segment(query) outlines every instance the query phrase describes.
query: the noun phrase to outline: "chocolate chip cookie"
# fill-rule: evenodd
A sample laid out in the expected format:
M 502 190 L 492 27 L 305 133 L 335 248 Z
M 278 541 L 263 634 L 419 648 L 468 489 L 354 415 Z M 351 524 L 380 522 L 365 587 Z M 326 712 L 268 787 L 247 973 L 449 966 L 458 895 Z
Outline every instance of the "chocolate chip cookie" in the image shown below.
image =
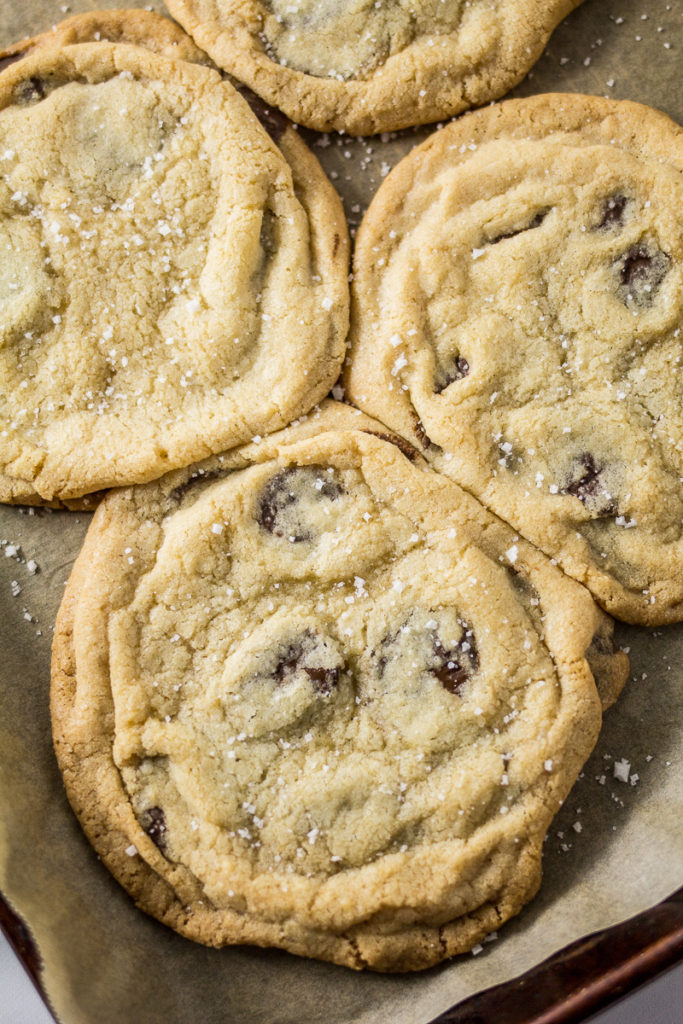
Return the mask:
M 520 909 L 539 887 L 542 838 L 594 743 L 600 726 L 600 701 L 586 657 L 602 657 L 618 687 L 626 675 L 626 656 L 611 653 L 611 624 L 585 591 L 451 481 L 432 472 L 419 455 L 384 438 L 358 413 L 331 404 L 312 420 L 149 485 L 113 492 L 100 505 L 71 578 L 57 624 L 53 658 L 52 709 L 56 749 L 70 800 L 98 854 L 143 909 L 190 938 L 212 945 L 250 942 L 359 968 L 392 971 L 425 968 L 470 947 Z
M 361 3 L 357 0 L 341 4 L 333 0 L 304 0 L 296 4 L 279 0 L 167 0 L 170 11 L 203 49 L 222 67 L 297 122 L 319 130 L 342 130 L 357 136 L 435 121 L 501 96 L 517 83 L 538 59 L 552 30 L 581 0 L 457 0 Z
M 469 115 L 436 134 L 406 157 L 382 185 L 359 231 L 355 265 L 355 303 L 346 384 L 350 400 L 420 447 L 431 464 L 466 488 L 588 587 L 609 612 L 632 623 L 657 624 L 681 620 L 683 612 L 683 412 L 681 374 L 683 299 L 683 131 L 662 114 L 636 104 L 575 95 L 548 95 L 504 103 Z
M 285 123 L 276 125 L 280 150 L 240 96 L 215 71 L 120 44 L 101 42 L 61 48 L 39 47 L 0 76 L 0 244 L 5 255 L 0 282 L 4 342 L 0 356 L 0 499 L 6 501 L 65 501 L 118 484 L 144 481 L 282 426 L 323 398 L 339 373 L 348 321 L 347 232 L 339 199 L 313 156 Z
M 52 48 L 89 42 L 103 41 L 138 45 L 164 56 L 209 65 L 210 60 L 176 24 L 169 19 L 148 10 L 125 9 L 121 10 L 97 10 L 79 13 L 65 19 L 47 31 L 16 43 L 0 52 L 0 71 L 39 49 L 47 47 Z

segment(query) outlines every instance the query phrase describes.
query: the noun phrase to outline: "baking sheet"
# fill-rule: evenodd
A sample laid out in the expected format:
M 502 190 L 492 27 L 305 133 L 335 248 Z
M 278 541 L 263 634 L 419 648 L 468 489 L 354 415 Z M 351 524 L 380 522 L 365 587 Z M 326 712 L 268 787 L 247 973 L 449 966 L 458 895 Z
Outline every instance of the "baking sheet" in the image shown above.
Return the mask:
M 632 916 L 666 897 L 683 882 L 682 793 L 682 626 L 649 631 L 619 626 L 618 639 L 630 652 L 633 672 L 625 694 L 607 716 L 597 749 L 554 824 L 546 845 L 543 888 L 531 905 L 480 951 L 419 975 L 385 977 L 303 960 L 281 952 L 246 948 L 208 950 L 183 939 L 140 913 L 99 863 L 68 808 L 52 753 L 48 708 L 49 658 L 52 629 L 64 584 L 87 527 L 88 515 L 0 507 L 0 888 L 30 928 L 43 962 L 43 983 L 58 1018 L 66 1024 L 188 1023 L 293 1024 L 306 1021 L 328 1024 L 424 1024 L 470 994 L 512 978 L 579 937 Z M 587 0 L 555 32 L 541 61 L 513 95 L 566 90 L 640 100 L 683 122 L 683 96 L 680 85 L 683 43 L 683 5 L 680 0 L 625 4 L 616 0 Z M 390 167 L 433 128 L 425 128 L 364 140 L 302 132 L 341 191 L 352 229 Z M 0 46 L 44 29 L 71 13 L 115 4 L 0 1 Z M 131 3 L 163 12 L 163 4 Z M 615 779 L 615 763 L 628 780 Z

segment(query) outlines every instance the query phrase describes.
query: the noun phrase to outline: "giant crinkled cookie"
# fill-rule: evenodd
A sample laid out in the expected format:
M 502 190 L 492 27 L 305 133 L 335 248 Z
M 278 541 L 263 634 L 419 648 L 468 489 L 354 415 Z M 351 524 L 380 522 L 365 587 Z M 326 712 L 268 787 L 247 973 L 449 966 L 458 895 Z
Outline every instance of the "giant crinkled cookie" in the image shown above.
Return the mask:
M 382 185 L 359 230 L 354 273 L 355 292 L 346 393 L 353 402 L 420 447 L 435 468 L 453 478 L 586 585 L 609 612 L 633 623 L 657 624 L 680 620 L 683 613 L 683 391 L 681 369 L 683 302 L 683 131 L 662 114 L 643 106 L 574 95 L 550 95 L 509 102 L 471 114 L 436 134 L 406 157 Z
M 368 3 L 318 0 L 166 0 L 172 14 L 216 62 L 298 123 L 320 130 L 337 129 L 359 136 L 435 121 L 503 95 L 524 76 L 539 57 L 552 30 L 582 0 L 418 0 Z
M 291 129 L 280 124 L 280 151 L 240 96 L 214 71 L 128 46 L 100 42 L 57 49 L 40 45 L 0 75 L 0 246 L 4 255 L 0 280 L 3 344 L 0 356 L 0 499 L 8 502 L 69 500 L 112 485 L 141 482 L 279 428 L 323 397 L 339 373 L 348 321 L 348 236 L 339 199 L 315 159 Z
M 610 621 L 583 589 L 449 480 L 432 472 L 417 453 L 347 408 L 330 404 L 319 416 L 272 437 L 144 486 L 113 492 L 102 501 L 74 569 L 57 623 L 53 659 L 52 713 L 56 748 L 70 800 L 98 854 L 142 908 L 185 935 L 208 944 L 255 943 L 359 968 L 395 971 L 423 968 L 466 950 L 520 909 L 539 887 L 542 837 L 594 744 L 600 725 L 600 701 L 587 659 L 596 656 L 615 696 L 625 677 L 628 659 L 612 645 Z

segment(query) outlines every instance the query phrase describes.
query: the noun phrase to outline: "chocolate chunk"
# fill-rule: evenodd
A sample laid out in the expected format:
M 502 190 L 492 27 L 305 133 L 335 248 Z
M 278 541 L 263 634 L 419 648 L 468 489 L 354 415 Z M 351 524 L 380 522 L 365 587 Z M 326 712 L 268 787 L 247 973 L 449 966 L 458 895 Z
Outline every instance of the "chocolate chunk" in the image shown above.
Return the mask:
M 594 517 L 612 516 L 616 511 L 616 505 L 610 494 L 606 491 L 604 480 L 604 467 L 597 465 L 591 453 L 583 453 L 574 463 L 569 481 L 565 487 L 563 492 L 578 498 L 588 509 Z
M 514 230 L 500 234 L 487 240 L 489 244 L 494 245 L 504 240 L 508 239 L 535 228 L 541 225 L 550 210 L 546 209 L 537 212 L 531 220 L 523 226 Z
M 619 194 L 610 197 L 605 201 L 602 218 L 597 227 L 597 229 L 605 230 L 617 226 L 622 226 L 624 222 L 624 213 L 629 202 L 629 200 L 626 196 Z
M 155 806 L 145 810 L 141 816 L 141 825 L 143 829 L 161 851 L 165 850 L 166 843 L 167 827 L 164 812 L 160 807 Z
M 257 520 L 263 529 L 278 537 L 285 537 L 294 542 L 301 542 L 311 539 L 312 534 L 298 523 L 290 530 L 284 523 L 288 510 L 292 510 L 304 493 L 318 500 L 324 498 L 332 501 L 337 500 L 343 492 L 342 487 L 321 467 L 291 467 L 278 472 L 267 482 L 260 495 L 257 512 Z
M 638 305 L 645 307 L 650 306 L 654 301 L 658 288 L 669 270 L 671 261 L 670 257 L 659 249 L 652 249 L 644 245 L 638 245 L 631 248 L 623 257 L 619 264 L 620 292 L 622 300 L 626 303 L 632 300 Z
M 470 371 L 470 367 L 468 362 L 463 356 L 457 356 L 449 368 L 444 371 L 437 374 L 437 378 L 434 387 L 434 393 L 439 394 L 445 390 L 448 386 L 458 380 L 462 379 L 468 375 Z
M 472 630 L 466 627 L 463 639 L 450 649 L 445 649 L 439 637 L 435 634 L 432 641 L 435 655 L 438 663 L 429 670 L 441 683 L 447 691 L 457 696 L 461 695 L 462 689 L 467 680 L 476 672 L 479 666 L 479 660 Z

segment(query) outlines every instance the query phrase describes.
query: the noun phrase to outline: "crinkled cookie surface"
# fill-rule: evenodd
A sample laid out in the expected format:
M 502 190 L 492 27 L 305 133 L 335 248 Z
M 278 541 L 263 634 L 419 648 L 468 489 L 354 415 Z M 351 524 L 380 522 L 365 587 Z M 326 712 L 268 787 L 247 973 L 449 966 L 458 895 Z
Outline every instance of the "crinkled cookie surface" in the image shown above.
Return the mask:
M 56 748 L 70 799 L 99 855 L 144 909 L 194 939 L 215 945 L 243 942 L 279 946 L 299 954 L 377 970 L 419 969 L 461 952 L 519 910 L 539 886 L 542 837 L 594 743 L 600 724 L 600 702 L 586 658 L 611 648 L 611 625 L 586 592 L 452 483 L 372 432 L 348 429 L 357 413 L 329 406 L 319 419 L 144 487 L 112 493 L 100 506 L 73 574 L 57 625 L 53 662 L 52 710 Z M 609 660 L 623 683 L 626 658 L 620 653 Z
M 37 51 L 6 70 L 0 81 L 0 302 L 2 306 L 0 492 L 2 500 L 68 499 L 112 485 L 146 480 L 284 425 L 324 396 L 339 372 L 348 320 L 347 233 L 338 197 L 303 143 L 288 162 L 234 90 L 213 71 L 124 46 L 98 43 Z
M 369 3 L 352 0 L 341 4 L 324 0 L 169 0 L 171 13 L 215 61 L 297 122 L 321 130 L 335 129 L 361 135 L 434 121 L 500 96 L 520 80 L 538 58 L 552 30 L 581 0 L 442 0 L 421 0 Z
M 435 135 L 401 162 L 380 189 L 359 231 L 354 273 L 355 300 L 346 383 L 349 399 L 422 448 L 431 464 L 457 481 L 589 587 L 607 611 L 630 622 L 654 624 L 680 620 L 683 609 L 683 413 L 681 368 L 683 305 L 683 131 L 662 114 L 638 105 L 578 96 L 552 95 L 505 103 L 467 116 Z

